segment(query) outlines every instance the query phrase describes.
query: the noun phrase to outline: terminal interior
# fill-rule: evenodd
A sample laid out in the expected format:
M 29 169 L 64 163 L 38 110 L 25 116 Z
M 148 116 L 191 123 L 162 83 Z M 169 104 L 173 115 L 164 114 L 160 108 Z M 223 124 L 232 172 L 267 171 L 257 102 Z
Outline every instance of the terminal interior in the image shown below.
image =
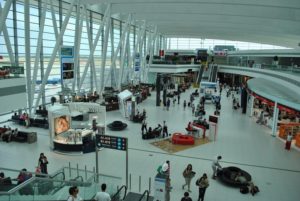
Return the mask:
M 106 191 L 113 201 L 173 201 L 182 200 L 186 191 L 193 201 L 198 200 L 200 186 L 195 182 L 207 173 L 209 184 L 205 192 L 205 199 L 214 201 L 225 200 L 231 201 L 250 200 L 298 201 L 300 196 L 298 189 L 300 184 L 300 43 L 299 38 L 300 4 L 297 0 L 279 1 L 215 1 L 211 2 L 170 0 L 162 1 L 129 0 L 125 2 L 114 0 L 97 1 L 57 0 L 0 0 L 0 183 L 0 201 L 13 200 L 44 201 L 69 200 L 69 188 L 78 186 L 79 192 L 75 200 L 93 200 L 104 182 L 107 186 Z M 190 163 L 193 169 L 190 186 L 182 187 L 187 181 L 183 173 Z M 220 168 L 215 166 L 218 156 L 223 157 L 218 161 Z M 253 186 L 258 187 L 259 191 L 253 193 Z

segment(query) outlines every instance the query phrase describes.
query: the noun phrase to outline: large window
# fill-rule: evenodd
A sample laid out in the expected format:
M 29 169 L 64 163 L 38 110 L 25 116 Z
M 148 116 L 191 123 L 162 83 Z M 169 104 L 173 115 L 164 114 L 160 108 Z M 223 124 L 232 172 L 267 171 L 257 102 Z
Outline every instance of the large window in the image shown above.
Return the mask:
M 289 49 L 289 48 L 278 46 L 265 44 L 255 43 L 236 41 L 223 40 L 215 39 L 210 39 L 190 38 L 169 38 L 168 41 L 168 46 L 166 46 L 170 49 L 177 49 L 188 50 L 200 48 L 210 49 L 213 50 L 214 46 L 217 45 L 230 45 L 234 46 L 238 50 L 251 50 L 272 49 Z

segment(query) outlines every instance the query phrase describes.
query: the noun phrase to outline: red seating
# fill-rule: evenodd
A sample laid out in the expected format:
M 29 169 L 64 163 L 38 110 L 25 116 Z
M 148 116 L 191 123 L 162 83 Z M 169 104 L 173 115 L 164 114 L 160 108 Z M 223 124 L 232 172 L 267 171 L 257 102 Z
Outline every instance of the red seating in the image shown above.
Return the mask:
M 195 141 L 193 136 L 185 135 L 184 135 L 180 133 L 174 133 L 172 136 L 172 144 L 188 145 L 194 145 Z

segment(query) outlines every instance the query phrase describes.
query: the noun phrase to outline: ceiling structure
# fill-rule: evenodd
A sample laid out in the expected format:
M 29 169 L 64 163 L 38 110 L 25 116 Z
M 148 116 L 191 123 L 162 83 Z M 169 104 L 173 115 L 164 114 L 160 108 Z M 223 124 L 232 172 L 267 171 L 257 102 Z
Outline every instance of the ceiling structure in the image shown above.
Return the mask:
M 92 8 L 102 12 L 109 2 L 112 7 L 112 15 L 124 20 L 130 12 L 135 20 L 145 20 L 148 25 L 157 26 L 159 32 L 169 37 L 188 37 L 218 39 L 253 42 L 295 48 L 300 48 L 300 0 L 206 0 L 83 0 L 80 2 L 88 4 Z

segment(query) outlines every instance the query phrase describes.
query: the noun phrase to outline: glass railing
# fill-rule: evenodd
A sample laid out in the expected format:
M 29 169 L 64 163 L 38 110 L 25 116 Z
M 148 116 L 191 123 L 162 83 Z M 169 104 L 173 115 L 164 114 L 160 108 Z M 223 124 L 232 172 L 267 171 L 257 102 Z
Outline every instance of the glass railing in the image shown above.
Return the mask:
M 1 183 L 0 188 L 0 201 L 19 201 L 17 200 L 39 201 L 48 200 L 46 201 L 59 200 L 66 200 L 69 194 L 68 191 L 71 186 L 78 186 L 79 190 L 79 195 L 85 200 L 91 200 L 95 196 L 96 192 L 100 191 L 100 187 L 102 183 L 106 183 L 107 187 L 107 192 L 112 196 L 116 194 L 121 185 L 122 180 L 120 177 L 116 177 L 107 175 L 96 175 L 95 173 L 84 170 L 79 169 L 75 171 L 71 169 L 71 177 L 69 173 L 65 171 L 70 169 L 68 168 L 63 168 L 51 175 L 43 175 L 37 174 L 30 172 L 21 172 L 31 176 L 21 183 L 14 179 L 18 177 L 19 171 L 5 168 L 0 168 L 0 172 L 5 172 L 5 177 L 11 177 L 11 184 L 6 186 L 5 189 Z M 78 175 L 76 174 L 84 174 L 84 176 Z
M 241 67 L 249 68 L 260 69 L 271 70 L 275 71 L 279 71 L 291 73 L 300 73 L 300 67 L 296 66 L 279 65 L 265 64 L 254 64 L 252 67 L 243 65 L 241 66 L 235 63 L 230 63 L 228 64 L 218 64 L 221 65 L 227 65 Z

